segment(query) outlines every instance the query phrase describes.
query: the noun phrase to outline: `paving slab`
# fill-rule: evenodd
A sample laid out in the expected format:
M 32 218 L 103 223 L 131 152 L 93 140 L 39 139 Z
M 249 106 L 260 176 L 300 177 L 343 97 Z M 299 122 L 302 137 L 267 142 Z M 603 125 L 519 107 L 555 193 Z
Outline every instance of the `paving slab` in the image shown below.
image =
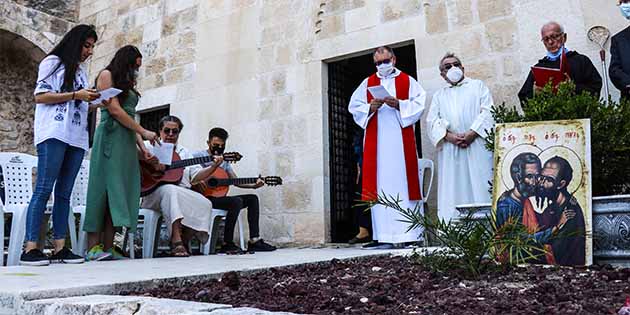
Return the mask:
M 229 271 L 249 272 L 262 269 L 327 261 L 334 259 L 345 259 L 375 255 L 404 254 L 410 253 L 410 249 L 386 250 L 363 250 L 359 248 L 288 248 L 270 252 L 264 252 L 248 255 L 232 255 L 222 256 L 216 255 L 181 258 L 164 258 L 85 263 L 80 265 L 56 264 L 45 267 L 14 266 L 0 268 L 0 315 L 13 314 L 27 301 L 88 295 L 114 295 L 126 291 L 155 286 L 165 282 L 183 285 L 188 281 L 206 278 L 218 278 L 222 274 Z

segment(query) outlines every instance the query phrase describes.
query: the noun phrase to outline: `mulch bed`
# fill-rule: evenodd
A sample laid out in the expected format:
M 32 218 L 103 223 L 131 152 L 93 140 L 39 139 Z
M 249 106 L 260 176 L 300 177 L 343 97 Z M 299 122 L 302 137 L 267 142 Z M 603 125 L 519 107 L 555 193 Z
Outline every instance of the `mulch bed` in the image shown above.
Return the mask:
M 163 286 L 143 292 L 131 292 L 127 294 L 179 299 L 194 301 L 230 304 L 236 307 L 253 307 L 265 310 L 315 314 L 535 314 L 616 314 L 630 292 L 630 269 L 614 269 L 609 266 L 595 266 L 588 268 L 571 268 L 532 266 L 505 271 L 493 271 L 476 280 L 468 280 L 454 273 L 442 274 L 431 272 L 407 258 L 399 257 L 372 257 L 360 259 L 341 261 L 336 259 L 329 262 L 281 268 L 273 268 L 252 274 L 241 275 L 235 272 L 225 273 L 220 281 L 215 279 L 196 282 L 184 287 Z

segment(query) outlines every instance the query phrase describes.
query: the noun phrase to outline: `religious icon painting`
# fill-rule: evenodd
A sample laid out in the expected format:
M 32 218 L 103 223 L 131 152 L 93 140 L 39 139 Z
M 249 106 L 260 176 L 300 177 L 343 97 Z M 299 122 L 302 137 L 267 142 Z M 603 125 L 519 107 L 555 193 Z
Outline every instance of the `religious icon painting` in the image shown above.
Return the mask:
M 533 255 L 528 255 L 527 262 L 564 265 L 592 265 L 592 214 L 590 120 L 564 120 L 562 121 L 529 122 L 498 124 L 496 128 L 492 206 L 492 219 L 498 228 L 509 222 L 521 222 L 537 250 Z

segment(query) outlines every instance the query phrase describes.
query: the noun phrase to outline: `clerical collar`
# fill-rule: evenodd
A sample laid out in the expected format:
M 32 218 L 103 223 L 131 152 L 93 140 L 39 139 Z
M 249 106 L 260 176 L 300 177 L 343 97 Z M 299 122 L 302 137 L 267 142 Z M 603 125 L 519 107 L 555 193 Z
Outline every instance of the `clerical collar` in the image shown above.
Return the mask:
M 393 78 L 399 75 L 401 71 L 396 68 L 394 68 L 392 72 L 388 75 L 384 77 L 382 77 L 377 71 L 376 75 L 381 79 L 388 79 Z
M 454 85 L 449 85 L 449 88 L 452 88 L 462 86 L 465 84 L 469 83 L 469 79 L 468 77 L 464 77 L 461 81 Z

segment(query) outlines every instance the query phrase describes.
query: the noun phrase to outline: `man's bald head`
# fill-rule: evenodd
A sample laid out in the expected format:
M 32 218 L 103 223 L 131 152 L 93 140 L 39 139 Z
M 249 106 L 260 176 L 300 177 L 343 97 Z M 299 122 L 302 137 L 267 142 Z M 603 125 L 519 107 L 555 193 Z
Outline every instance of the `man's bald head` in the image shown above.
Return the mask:
M 562 25 L 561 26 L 558 22 L 552 21 L 543 25 L 541 29 L 541 34 L 547 32 L 551 31 L 553 32 L 564 33 L 564 29 Z

